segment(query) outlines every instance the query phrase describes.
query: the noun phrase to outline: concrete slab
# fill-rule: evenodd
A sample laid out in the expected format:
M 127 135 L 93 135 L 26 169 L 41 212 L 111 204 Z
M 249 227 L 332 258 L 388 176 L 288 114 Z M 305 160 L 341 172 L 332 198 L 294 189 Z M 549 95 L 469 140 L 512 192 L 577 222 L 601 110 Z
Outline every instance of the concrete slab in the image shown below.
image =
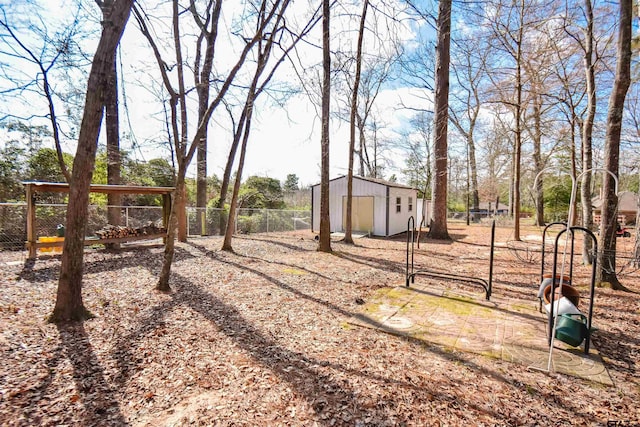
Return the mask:
M 353 239 L 357 239 L 365 237 L 368 237 L 370 233 L 366 232 L 354 231 L 352 233 L 352 237 Z M 345 237 L 345 233 L 343 232 L 335 232 L 331 233 L 331 238 L 343 238 Z
M 549 350 L 546 331 L 547 315 L 537 311 L 537 302 L 533 296 L 531 301 L 508 299 L 493 295 L 490 301 L 486 301 L 483 293 L 455 289 L 420 278 L 410 287 L 401 286 L 378 290 L 362 308 L 361 312 L 350 319 L 350 323 L 399 335 L 407 336 L 461 351 L 470 352 L 544 370 L 548 367 Z M 585 355 L 582 348 L 575 348 L 555 339 L 552 362 L 554 371 L 611 386 L 613 383 L 598 353 L 591 342 L 589 355 Z

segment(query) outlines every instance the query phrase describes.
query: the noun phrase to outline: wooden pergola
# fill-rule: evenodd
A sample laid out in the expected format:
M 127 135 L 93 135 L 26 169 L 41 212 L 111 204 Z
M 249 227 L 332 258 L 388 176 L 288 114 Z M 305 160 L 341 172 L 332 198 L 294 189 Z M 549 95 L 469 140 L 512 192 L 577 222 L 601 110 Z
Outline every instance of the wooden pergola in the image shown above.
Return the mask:
M 69 193 L 69 184 L 65 183 L 35 182 L 23 182 L 26 191 L 27 213 L 27 247 L 30 259 L 35 258 L 37 249 L 42 248 L 62 246 L 64 242 L 38 242 L 37 240 L 35 223 L 36 219 L 36 194 L 46 192 Z M 90 192 L 94 193 L 113 194 L 149 194 L 162 196 L 162 215 L 163 225 L 166 229 L 168 223 L 171 207 L 171 195 L 175 189 L 174 187 L 156 187 L 121 185 L 92 185 L 90 187 Z M 122 238 L 99 239 L 95 238 L 85 239 L 84 245 L 115 243 L 121 243 L 126 241 L 143 240 L 151 239 L 165 236 L 162 234 L 158 235 L 130 236 Z

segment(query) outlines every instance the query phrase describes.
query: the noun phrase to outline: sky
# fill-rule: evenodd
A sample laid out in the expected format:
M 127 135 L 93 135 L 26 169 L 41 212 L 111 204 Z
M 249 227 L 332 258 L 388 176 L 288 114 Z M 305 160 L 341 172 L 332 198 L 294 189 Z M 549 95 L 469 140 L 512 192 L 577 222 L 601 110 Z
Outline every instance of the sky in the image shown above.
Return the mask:
M 316 108 L 303 92 L 291 97 L 284 106 L 269 105 L 264 98 L 257 103 L 247 154 L 243 177 L 254 175 L 274 177 L 284 182 L 288 174 L 296 174 L 301 185 L 311 185 L 320 182 L 320 120 Z M 122 140 L 122 147 L 127 149 L 127 138 L 136 140 L 138 149 L 131 151 L 131 155 L 140 160 L 149 160 L 156 157 L 169 158 L 169 152 L 148 141 L 167 140 L 165 126 L 162 120 L 162 107 L 154 95 L 158 90 L 160 79 L 151 51 L 131 17 L 122 39 L 119 58 L 121 77 L 120 86 L 121 134 L 128 136 Z M 398 138 L 396 131 L 403 129 L 413 113 L 401 106 L 430 109 L 424 100 L 425 94 L 420 90 L 404 87 L 396 82 L 383 87 L 376 100 L 374 114 L 381 118 L 384 127 L 380 132 L 379 138 Z M 228 119 L 222 108 L 214 117 L 209 131 L 208 164 L 208 175 L 214 174 L 219 177 L 223 174 L 231 138 Z M 332 117 L 330 135 L 330 178 L 347 173 L 349 127 L 347 122 Z M 333 41 L 332 49 L 354 49 L 356 33 L 353 21 L 345 21 L 345 9 L 335 12 L 332 29 L 338 35 Z M 320 24 L 309 37 L 311 43 L 299 45 L 298 54 L 305 68 L 321 61 Z M 40 3 L 46 19 L 65 20 L 72 8 L 72 0 L 51 0 Z M 378 40 L 369 33 L 365 38 L 365 51 L 381 51 L 393 36 L 384 33 L 390 29 L 378 21 Z M 224 25 L 220 37 L 233 32 L 238 24 L 234 19 L 238 12 L 227 7 L 241 2 L 224 2 L 223 7 Z M 216 57 L 236 59 L 238 46 L 229 38 L 219 40 Z M 415 41 L 415 29 L 407 25 L 395 26 L 396 37 L 407 45 Z M 154 8 L 151 13 L 160 18 L 155 21 L 157 32 L 169 26 L 170 20 L 163 18 L 164 11 Z M 385 176 L 395 173 L 400 179 L 399 168 L 403 168 L 403 158 L 391 152 L 390 157 L 397 168 L 387 170 Z M 308 13 L 309 1 L 297 1 L 292 4 L 301 17 Z M 285 80 L 293 75 L 293 69 L 286 63 L 281 66 L 279 73 Z M 86 50 L 92 55 L 95 49 L 95 38 L 83 42 Z M 65 151 L 75 153 L 75 142 L 69 139 L 64 145 Z M 45 107 L 43 99 L 38 99 L 23 108 Z M 195 158 L 187 176 L 195 178 Z M 190 109 L 190 121 L 196 122 L 195 109 Z M 185 56 L 191 55 L 193 47 L 186 44 Z M 373 14 L 370 10 L 368 25 L 374 27 Z M 99 16 L 98 8 L 88 5 L 89 9 Z M 332 112 L 337 109 L 335 97 L 332 102 Z M 0 5 L 7 7 L 5 0 L 0 0 Z M 221 69 L 226 64 L 216 63 Z
M 284 182 L 288 174 L 296 174 L 301 185 L 312 185 L 320 182 L 320 119 L 314 106 L 306 94 L 301 93 L 290 98 L 284 106 L 265 105 L 264 98 L 260 99 L 256 108 L 243 176 L 258 175 L 276 178 Z M 378 96 L 375 108 L 376 114 L 384 118 L 386 128 L 380 134 L 392 138 L 397 138 L 394 132 L 405 125 L 411 113 L 400 108 L 402 104 L 425 109 L 424 101 L 415 95 L 416 91 L 405 87 L 388 88 L 382 90 Z M 221 125 L 211 125 L 207 158 L 209 175 L 222 176 L 226 162 L 231 138 L 228 121 L 218 113 L 215 117 Z M 331 178 L 347 173 L 348 156 L 349 127 L 347 122 L 332 118 L 330 136 L 330 174 Z M 127 61 L 133 69 L 140 65 L 133 64 L 137 55 L 148 50 L 145 43 L 140 43 L 140 31 L 130 23 L 122 40 L 124 78 L 132 78 L 126 74 Z M 316 30 L 309 36 L 313 44 L 299 45 L 298 54 L 307 65 L 316 64 L 321 60 L 319 33 L 320 25 L 316 25 Z M 140 141 L 157 132 L 159 122 L 151 129 L 138 126 L 133 130 Z M 355 34 L 352 30 L 347 36 L 334 41 L 332 48 L 337 50 L 340 45 L 353 45 Z M 286 63 L 279 68 L 278 75 L 295 79 L 290 65 Z M 220 43 L 227 51 L 218 51 L 216 55 L 236 58 L 232 46 Z M 135 91 L 134 100 L 138 102 L 146 94 L 125 81 L 129 92 Z M 402 27 L 399 31 L 406 43 L 415 36 L 409 27 Z M 381 48 L 369 34 L 365 39 L 365 50 Z M 339 18 L 334 20 L 334 29 L 345 28 L 352 24 L 341 22 Z M 147 159 L 158 153 L 147 149 L 142 151 Z M 294 7 L 308 8 L 308 2 L 294 2 Z M 393 160 L 399 168 L 403 167 L 403 160 L 397 157 Z M 195 161 L 187 175 L 195 178 Z M 149 122 L 143 117 L 135 118 L 134 123 Z M 389 170 L 387 176 L 394 172 L 400 177 L 398 170 Z M 338 107 L 333 99 L 332 112 Z M 149 64 L 150 71 L 156 64 Z M 384 40 L 386 36 L 378 34 Z M 233 13 L 228 12 L 227 17 Z

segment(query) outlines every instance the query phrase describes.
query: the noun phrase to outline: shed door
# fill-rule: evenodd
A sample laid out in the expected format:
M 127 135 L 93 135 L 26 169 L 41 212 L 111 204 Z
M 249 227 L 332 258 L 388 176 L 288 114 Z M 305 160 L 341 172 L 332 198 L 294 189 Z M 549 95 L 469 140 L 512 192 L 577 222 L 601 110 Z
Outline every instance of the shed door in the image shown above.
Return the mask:
M 360 196 L 358 197 L 352 197 L 352 231 L 370 232 L 373 231 L 374 196 Z M 343 230 L 346 230 L 347 197 L 343 195 L 342 212 L 343 212 L 342 219 L 342 226 Z

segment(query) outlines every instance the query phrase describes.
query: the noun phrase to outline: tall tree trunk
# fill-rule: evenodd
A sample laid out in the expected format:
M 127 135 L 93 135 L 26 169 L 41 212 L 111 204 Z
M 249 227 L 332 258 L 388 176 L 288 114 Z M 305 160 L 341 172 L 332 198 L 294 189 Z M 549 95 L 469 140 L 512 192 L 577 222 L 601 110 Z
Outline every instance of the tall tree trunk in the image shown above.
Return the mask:
M 470 169 L 471 181 L 471 197 L 472 195 L 471 203 L 473 207 L 474 211 L 479 212 L 479 197 L 478 182 L 477 165 L 475 153 L 475 146 L 473 138 L 473 133 L 470 133 L 467 140 L 468 154 L 468 160 Z
M 116 55 L 107 78 L 107 89 L 105 93 L 105 118 L 107 154 L 107 183 L 111 185 L 117 185 L 121 184 L 121 159 L 119 139 L 118 87 L 117 82 L 117 66 Z M 122 203 L 120 193 L 108 193 L 107 198 L 108 210 L 107 215 L 109 224 L 114 225 L 121 225 L 120 207 Z M 114 242 L 106 247 L 113 249 L 118 249 L 120 245 Z
M 450 56 L 451 0 L 440 0 L 437 24 L 438 43 L 436 50 L 436 71 L 435 84 L 436 88 L 435 99 L 435 113 L 434 117 L 435 129 L 434 147 L 435 167 L 435 173 L 433 199 L 433 216 L 428 236 L 437 239 L 450 239 L 447 228 L 447 193 L 448 179 L 447 175 L 448 153 L 448 142 L 447 138 L 448 120 L 449 70 Z
M 616 177 L 619 173 L 619 160 L 621 131 L 624 108 L 624 103 L 631 80 L 631 50 L 632 16 L 633 0 L 620 0 L 620 14 L 616 72 L 614 84 L 609 103 L 605 144 L 604 167 Z M 616 272 L 616 232 L 618 199 L 613 178 L 608 174 L 604 174 L 603 183 L 603 194 L 602 217 L 600 250 L 598 254 L 597 283 L 608 283 L 614 289 L 626 289 L 618 280 Z
M 186 150 L 188 146 L 188 125 L 187 118 L 186 89 L 184 79 L 184 64 L 182 50 L 179 21 L 180 9 L 178 0 L 173 0 L 173 18 L 172 22 L 174 46 L 175 50 L 178 87 L 177 97 L 179 100 L 180 110 L 179 108 L 180 117 L 179 121 L 180 127 L 180 143 L 177 151 L 181 151 L 178 155 L 179 163 L 186 157 Z M 186 213 L 186 186 L 183 186 L 180 196 L 176 197 L 177 209 L 178 232 L 177 237 L 180 242 L 186 242 L 187 238 Z M 186 165 L 180 165 L 179 168 L 184 167 L 186 174 Z
M 534 96 L 533 118 L 534 122 L 533 138 L 533 147 L 534 171 L 536 175 L 544 169 L 544 166 L 542 158 L 541 146 L 542 132 L 541 126 L 542 102 L 542 95 L 539 93 L 535 93 Z M 545 226 L 544 215 L 544 194 L 542 177 L 536 182 L 537 188 L 535 189 L 536 219 L 536 224 L 539 226 Z
M 119 138 L 119 118 L 118 103 L 117 66 L 116 55 L 114 55 L 114 60 L 107 77 L 107 88 L 105 94 L 105 117 L 106 139 L 107 161 L 107 184 L 112 185 L 119 185 L 121 182 L 121 158 Z M 121 195 L 116 193 L 109 193 L 107 196 L 107 220 L 110 225 L 121 225 L 121 220 L 120 215 Z M 113 0 L 96 0 L 96 2 L 101 9 L 103 16 L 103 25 L 108 22 L 107 18 L 113 6 Z M 120 245 L 117 243 L 111 243 L 104 246 L 109 249 L 119 249 Z
M 171 206 L 171 211 L 167 227 L 167 235 L 164 249 L 163 264 L 157 285 L 156 290 L 168 293 L 171 289 L 169 283 L 172 263 L 175 251 L 175 243 L 178 225 L 179 209 L 184 203 L 179 200 L 185 195 L 185 172 L 181 162 L 178 167 L 178 171 L 176 179 L 176 184 Z
M 323 0 L 322 6 L 323 10 L 322 28 L 323 32 L 323 72 L 321 118 L 321 165 L 320 206 L 320 225 L 318 251 L 327 252 L 331 252 L 331 235 L 329 200 L 329 149 L 330 141 L 329 136 L 330 92 L 331 94 L 330 85 L 331 61 L 330 52 L 330 0 Z
M 639 187 L 637 197 L 637 212 L 635 222 L 635 241 L 633 255 L 633 264 L 636 268 L 640 268 L 640 189 Z
M 234 132 L 234 137 L 230 148 L 221 185 L 219 198 L 216 207 L 221 210 L 220 213 L 219 225 L 220 229 L 219 231 L 220 235 L 224 235 L 227 227 L 227 219 L 224 213 L 224 208 L 228 192 L 229 184 L 231 179 L 231 175 L 235 158 L 242 134 L 242 130 L 244 127 L 244 123 L 246 119 L 247 110 L 243 108 L 243 110 L 237 126 L 233 126 L 234 129 L 238 129 Z
M 237 210 L 237 206 L 241 183 L 242 177 L 242 173 L 245 161 L 247 145 L 251 126 L 251 120 L 253 107 L 255 87 L 252 87 L 245 109 L 246 113 L 246 117 L 244 131 L 238 133 L 243 134 L 242 143 L 240 149 L 240 155 L 234 185 L 229 211 L 229 215 L 226 227 L 225 235 L 222 247 L 222 250 L 233 251 L 232 246 L 232 239 L 235 228 L 235 214 Z
M 148 18 L 138 9 L 134 8 L 135 15 L 141 30 L 151 46 L 159 68 L 165 88 L 169 92 L 171 112 L 171 132 L 174 137 L 175 151 L 178 167 L 178 175 L 176 179 L 176 192 L 170 220 L 170 229 L 168 233 L 164 261 L 157 288 L 161 290 L 169 290 L 169 279 L 174 252 L 174 239 L 176 235 L 173 229 L 176 222 L 178 229 L 178 238 L 186 237 L 186 225 L 181 219 L 180 214 L 184 218 L 186 194 L 184 182 L 186 171 L 196 151 L 198 142 L 204 137 L 210 118 L 223 99 L 243 65 L 249 53 L 257 43 L 263 40 L 268 30 L 268 26 L 280 8 L 280 18 L 289 1 L 282 2 L 278 1 L 271 4 L 269 10 L 264 15 L 268 2 L 261 2 L 261 12 L 262 19 L 253 36 L 245 38 L 245 44 L 235 64 L 231 69 L 221 85 L 214 99 L 209 105 L 191 141 L 187 141 L 187 112 L 185 100 L 186 96 L 179 30 L 179 20 L 180 10 L 177 0 L 173 0 L 173 27 L 174 45 L 176 52 L 177 75 L 179 89 L 176 91 L 171 83 L 166 64 L 147 24 Z M 281 32 L 274 30 L 270 32 L 271 37 Z M 274 28 L 281 28 L 275 23 Z M 180 103 L 179 113 L 177 107 Z
M 191 9 L 195 22 L 200 28 L 201 32 L 198 39 L 198 45 L 195 62 L 194 75 L 198 97 L 198 122 L 200 123 L 205 117 L 209 102 L 211 74 L 220 12 L 221 12 L 222 0 L 214 1 L 210 0 L 207 7 L 207 12 L 211 11 L 211 15 L 203 23 L 196 10 L 195 0 L 191 0 Z M 207 228 L 206 210 L 208 193 L 207 188 L 207 160 L 208 132 L 205 131 L 204 136 L 198 141 L 197 154 L 197 174 L 196 205 L 199 209 L 198 221 L 201 235 L 208 235 Z M 201 47 L 201 41 L 206 41 L 204 60 L 200 71 Z M 206 28 L 211 23 L 211 30 Z
M 354 243 L 352 235 L 352 216 L 353 182 L 353 169 L 355 145 L 356 133 L 356 115 L 358 104 L 358 93 L 360 81 L 362 58 L 362 51 L 364 31 L 369 0 L 364 0 L 360 21 L 356 58 L 356 69 L 351 102 L 350 121 L 350 132 L 349 149 L 348 168 L 347 191 L 347 205 L 345 235 L 344 239 L 345 243 L 352 244 Z
M 570 140 L 571 154 L 570 152 L 571 160 L 571 176 L 575 182 L 577 175 L 576 143 L 576 121 L 575 106 L 571 105 L 571 119 L 570 123 L 571 127 L 570 132 Z M 577 208 L 578 202 L 577 197 L 574 197 L 573 204 L 570 208 L 573 215 L 567 219 L 570 226 L 575 226 L 577 219 Z
M 104 26 L 93 61 L 88 80 L 84 111 L 78 140 L 78 144 L 71 178 L 66 221 L 66 229 L 56 301 L 50 320 L 55 322 L 86 319 L 90 314 L 84 306 L 82 298 L 82 287 L 84 240 L 87 222 L 89 195 L 89 189 L 95 163 L 95 158 L 103 113 L 108 74 L 114 62 L 115 53 L 133 6 L 133 0 L 116 0 L 108 17 L 112 25 Z
M 522 49 L 524 26 L 524 0 L 522 0 L 520 12 L 520 26 L 518 30 L 518 37 L 516 41 L 516 96 L 517 96 L 515 108 L 515 140 L 513 178 L 513 196 L 514 240 L 520 241 L 520 190 L 521 168 L 522 130 L 522 94 L 523 90 L 522 75 Z
M 208 192 L 207 189 L 207 135 L 205 135 L 199 142 L 196 156 L 197 168 L 196 196 L 197 218 L 197 222 L 199 225 L 200 235 L 203 236 L 208 235 L 207 230 L 206 209 Z M 205 112 L 208 105 L 208 97 L 205 103 Z M 199 108 L 199 116 L 200 114 L 200 106 Z
M 580 191 L 582 211 L 582 226 L 588 229 L 593 229 L 592 196 L 591 190 L 592 174 L 591 172 L 583 173 L 592 170 L 592 136 L 597 102 L 596 95 L 595 68 L 593 61 L 593 12 L 591 0 L 585 0 L 585 10 L 587 22 L 587 26 L 585 32 L 585 45 L 584 60 L 587 95 L 587 107 L 586 116 L 582 126 L 582 146 L 581 151 L 583 176 L 580 185 Z M 590 239 L 583 239 L 582 252 L 582 259 L 584 264 L 591 265 L 593 260 L 591 252 L 593 247 Z
M 51 88 L 48 79 L 48 72 L 41 62 L 38 63 L 41 73 L 44 92 L 48 102 L 49 116 L 52 126 L 52 134 L 59 166 L 66 182 L 69 183 L 71 179 L 71 175 L 64 161 L 63 151 L 60 139 L 60 134 L 57 116 L 55 110 L 55 105 L 53 99 L 53 95 L 51 92 Z
M 367 146 L 367 142 L 365 130 L 365 123 L 366 119 L 361 116 L 357 111 L 356 113 L 356 118 L 359 136 L 359 151 L 361 166 L 360 176 L 364 176 L 373 177 L 372 170 L 372 163 L 370 159 Z

